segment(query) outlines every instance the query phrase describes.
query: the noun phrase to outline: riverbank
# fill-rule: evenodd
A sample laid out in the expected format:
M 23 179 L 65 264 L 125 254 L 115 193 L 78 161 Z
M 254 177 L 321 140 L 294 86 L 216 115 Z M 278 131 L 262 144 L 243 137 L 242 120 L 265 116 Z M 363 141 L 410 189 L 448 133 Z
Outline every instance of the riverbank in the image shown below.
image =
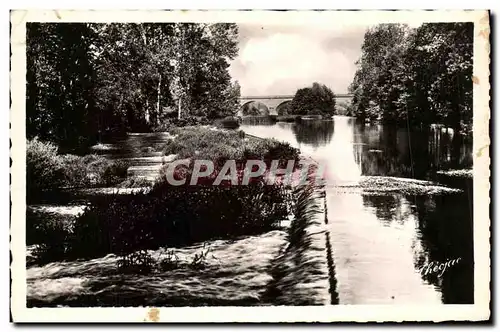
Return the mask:
M 99 188 L 81 189 L 70 193 L 67 202 L 88 211 L 80 218 L 72 219 L 70 234 L 90 234 L 104 231 L 129 246 L 114 246 L 115 253 L 103 250 L 73 262 L 62 262 L 68 259 L 66 250 L 56 245 L 56 252 L 61 258 L 53 262 L 36 262 L 36 250 L 30 250 L 28 273 L 33 276 L 30 280 L 29 301 L 34 306 L 66 305 L 73 306 L 83 302 L 92 305 L 138 305 L 145 302 L 161 305 L 236 305 L 314 305 L 356 303 L 377 303 L 422 301 L 439 302 L 439 280 L 428 280 L 414 272 L 423 261 L 440 259 L 442 244 L 432 236 L 432 228 L 441 227 L 440 215 L 444 204 L 452 204 L 465 195 L 465 189 L 428 180 L 397 177 L 363 175 L 352 181 L 329 182 L 317 197 L 318 213 L 309 221 L 295 222 L 297 200 L 290 197 L 290 191 L 272 191 L 260 196 L 261 188 L 252 192 L 205 189 L 186 192 L 187 188 L 173 189 L 165 184 L 138 188 Z M 282 123 L 273 127 L 259 127 L 256 131 L 226 132 L 213 128 L 176 129 L 171 135 L 157 134 L 134 135 L 124 144 L 126 153 L 121 155 L 116 147 L 108 146 L 104 153 L 112 158 L 127 158 L 144 164 L 144 155 L 135 155 L 135 150 L 155 154 L 154 165 L 159 173 L 173 161 L 191 157 L 223 161 L 233 157 L 239 161 L 250 155 L 265 160 L 278 156 L 287 159 L 297 140 L 308 139 L 302 142 L 300 158 L 332 155 L 333 163 L 329 163 L 341 176 L 353 175 L 354 166 L 344 173 L 338 167 L 357 164 L 356 146 L 351 144 L 350 132 L 340 126 L 341 121 L 322 121 L 312 126 L 310 121 L 303 125 Z M 423 285 L 422 296 L 406 289 L 392 289 L 390 283 L 373 270 L 378 266 L 385 270 L 402 265 L 402 272 L 418 290 Z M 465 218 L 467 213 L 458 213 L 467 204 L 459 203 L 456 215 L 445 217 L 458 222 L 450 241 L 468 243 Z M 291 143 L 280 155 L 275 141 L 258 138 L 269 128 L 274 135 L 281 135 L 280 140 Z M 256 275 L 252 277 L 237 267 L 249 264 L 245 257 L 260 254 L 264 257 L 256 258 Z M 218 273 L 215 262 L 223 256 L 235 270 Z M 71 243 L 72 236 L 56 224 L 54 231 L 63 236 L 53 244 Z M 78 265 L 88 266 L 104 272 L 94 280 L 84 269 L 75 270 Z M 451 301 L 468 302 L 469 295 L 455 291 L 455 296 L 446 298 L 447 303 Z M 52 203 L 53 207 L 34 210 L 70 215 Z M 236 293 L 248 277 L 253 292 Z M 80 243 L 81 248 L 99 248 L 99 241 Z M 181 289 L 162 283 L 163 278 L 173 282 L 178 276 Z M 375 290 L 375 286 L 394 293 L 395 300 Z M 146 281 L 154 286 L 144 291 L 136 286 Z M 114 292 L 122 292 L 126 301 L 118 303 Z M 266 247 L 264 252 L 256 253 L 252 247 L 259 245 Z M 467 246 L 453 254 L 468 256 Z M 205 298 L 202 289 L 214 290 Z M 176 218 L 177 226 L 164 222 Z M 368 251 L 354 250 L 353 244 Z M 270 195 L 274 198 L 266 202 L 261 201 Z M 70 276 L 62 271 L 76 270 Z M 143 175 L 153 176 L 149 168 Z M 183 173 L 189 183 L 190 173 Z M 374 150 L 371 142 L 365 149 Z M 334 143 L 327 150 L 329 139 Z M 204 270 L 210 271 L 203 280 Z M 119 194 L 111 200 L 109 194 Z M 468 276 L 470 271 L 464 270 L 463 275 Z M 162 294 L 153 297 L 149 292 Z M 314 136 L 307 131 L 314 128 Z M 384 154 L 384 147 L 376 148 Z M 226 296 L 237 299 L 233 303 Z M 439 249 L 430 251 L 427 246 Z M 236 249 L 239 254 L 229 254 Z
M 287 275 L 299 284 L 308 285 L 309 290 L 297 292 L 298 288 L 281 287 L 281 297 L 296 302 L 305 297 L 312 303 L 327 303 L 327 272 L 324 241 L 316 241 L 313 234 L 306 242 L 314 240 L 313 255 L 303 253 L 299 247 L 294 249 L 289 246 L 290 233 L 287 220 L 297 223 L 293 208 L 297 203 L 280 184 L 261 187 L 258 180 L 248 186 L 230 187 L 185 187 L 173 188 L 160 180 L 145 192 L 135 188 L 108 188 L 109 194 L 102 188 L 75 191 L 80 198 L 88 197 L 89 203 L 65 207 L 54 205 L 36 205 L 30 207 L 28 266 L 28 302 L 30 306 L 142 305 L 269 305 L 283 302 L 276 296 L 270 296 L 277 285 L 283 284 L 283 280 L 276 280 L 276 271 L 280 255 L 286 252 L 284 260 L 296 262 L 300 255 L 303 262 L 296 266 L 287 266 Z M 200 155 L 221 162 L 228 158 L 261 158 L 266 162 L 273 156 L 279 159 L 299 158 L 292 148 L 281 149 L 277 141 L 246 138 L 236 132 L 226 132 L 205 128 L 177 129 L 174 135 L 169 136 L 162 148 L 164 154 L 181 158 Z M 184 235 L 182 227 L 189 220 L 189 238 Z M 165 222 L 175 216 L 178 224 L 174 227 Z M 161 220 L 160 227 L 155 226 L 155 220 Z M 234 144 L 229 141 L 239 140 L 242 144 Z M 104 234 L 110 241 L 95 234 Z M 105 248 L 114 248 L 111 254 Z

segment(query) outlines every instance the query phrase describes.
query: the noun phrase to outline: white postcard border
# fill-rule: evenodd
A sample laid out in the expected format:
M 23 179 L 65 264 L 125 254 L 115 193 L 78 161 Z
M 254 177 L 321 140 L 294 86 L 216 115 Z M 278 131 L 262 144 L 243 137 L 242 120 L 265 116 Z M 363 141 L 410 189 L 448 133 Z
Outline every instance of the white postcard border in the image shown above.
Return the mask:
M 153 321 L 168 322 L 321 322 L 412 321 L 487 320 L 490 316 L 490 219 L 489 212 L 490 168 L 489 147 L 490 143 L 489 122 L 490 116 L 489 99 L 489 69 L 490 31 L 488 11 L 463 11 L 453 10 L 421 11 L 207 11 L 113 10 L 79 11 L 59 10 L 11 11 L 11 141 L 12 145 L 10 153 L 12 159 L 11 174 L 11 244 L 12 262 L 11 266 L 12 284 L 11 311 L 15 322 L 134 322 L 151 321 L 151 316 L 158 317 Z M 474 305 L 405 306 L 399 305 L 347 305 L 303 307 L 192 307 L 156 308 L 26 308 L 26 248 L 25 239 L 26 181 L 25 177 L 26 139 L 25 117 L 26 67 L 26 22 L 223 22 L 281 24 L 346 25 L 388 23 L 405 23 L 417 25 L 426 22 L 460 22 L 470 21 L 475 23 L 474 32 L 473 106 L 474 110 L 473 126 L 474 176 L 474 256 L 475 262 Z

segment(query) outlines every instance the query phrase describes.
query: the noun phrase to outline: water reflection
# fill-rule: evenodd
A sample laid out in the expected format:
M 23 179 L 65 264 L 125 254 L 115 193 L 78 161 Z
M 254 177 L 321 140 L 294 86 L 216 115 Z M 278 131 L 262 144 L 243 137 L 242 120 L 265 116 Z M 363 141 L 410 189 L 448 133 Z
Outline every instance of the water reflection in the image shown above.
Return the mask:
M 445 262 L 453 259 L 460 258 L 460 262 L 440 277 L 434 273 L 426 273 L 422 271 L 422 277 L 427 281 L 441 288 L 442 292 L 442 299 L 444 303 L 455 303 L 462 304 L 474 302 L 474 294 L 473 290 L 474 276 L 472 206 L 472 197 L 468 198 L 467 195 L 446 195 L 435 197 L 423 196 L 415 197 L 416 213 L 418 217 L 418 227 L 423 250 L 415 259 L 416 268 L 421 268 L 432 262 Z
M 423 303 L 473 303 L 473 278 L 472 185 L 470 180 L 460 186 L 466 189 L 464 193 L 435 196 L 406 196 L 401 194 L 369 195 L 341 192 L 331 187 L 327 191 L 328 215 L 333 255 L 335 260 L 340 304 Z M 289 142 L 314 158 L 327 161 L 330 174 L 329 183 L 336 185 L 339 181 L 354 180 L 360 176 L 378 175 L 437 180 L 436 170 L 467 168 L 472 165 L 472 144 L 450 130 L 436 126 L 426 129 L 411 130 L 389 126 L 356 124 L 353 120 L 345 117 L 335 117 L 333 121 L 305 121 L 293 124 L 280 123 L 270 126 L 242 126 L 246 132 L 262 137 L 272 137 Z M 432 262 L 441 263 L 460 257 L 462 261 L 442 274 L 426 272 L 425 267 Z
M 441 169 L 450 169 L 467 168 L 472 166 L 472 144 L 465 142 L 461 136 L 454 136 L 450 128 L 447 133 L 439 128 L 417 129 L 398 128 L 389 126 L 376 125 L 366 126 L 362 124 L 353 126 L 355 138 L 362 146 L 362 153 L 363 157 L 361 161 L 363 175 L 382 175 L 408 177 L 423 179 L 432 177 L 435 171 Z
M 327 145 L 331 140 L 333 136 L 334 128 L 334 122 L 329 120 L 325 121 L 305 120 L 300 123 L 293 124 L 291 128 L 297 142 L 310 145 L 316 147 Z
M 378 220 L 385 226 L 389 227 L 394 226 L 395 222 L 403 223 L 405 219 L 407 219 L 409 215 L 403 215 L 403 211 L 402 207 L 404 204 L 401 196 L 391 195 L 385 195 L 381 196 L 373 195 L 363 195 L 363 205 L 367 207 L 371 207 L 375 210 L 375 214 Z
M 255 125 L 266 126 L 271 126 L 276 124 L 276 122 L 272 120 L 273 119 L 268 116 L 246 116 L 242 117 L 242 124 L 245 125 L 250 125 L 257 126 Z

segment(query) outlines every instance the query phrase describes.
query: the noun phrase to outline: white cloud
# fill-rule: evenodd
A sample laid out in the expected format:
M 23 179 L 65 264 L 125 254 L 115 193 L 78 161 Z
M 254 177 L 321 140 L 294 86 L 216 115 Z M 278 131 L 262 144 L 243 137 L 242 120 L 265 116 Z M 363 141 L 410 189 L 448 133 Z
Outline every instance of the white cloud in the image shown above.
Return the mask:
M 364 30 L 360 30 L 352 40 L 343 36 L 339 31 L 296 29 L 276 29 L 268 28 L 265 34 L 260 31 L 254 36 L 244 36 L 244 42 L 240 42 L 240 52 L 230 68 L 233 79 L 239 80 L 243 95 L 257 95 L 294 94 L 297 89 L 310 85 L 314 82 L 320 82 L 332 88 L 334 92 L 345 93 L 353 78 L 356 68 L 354 63 L 359 55 Z

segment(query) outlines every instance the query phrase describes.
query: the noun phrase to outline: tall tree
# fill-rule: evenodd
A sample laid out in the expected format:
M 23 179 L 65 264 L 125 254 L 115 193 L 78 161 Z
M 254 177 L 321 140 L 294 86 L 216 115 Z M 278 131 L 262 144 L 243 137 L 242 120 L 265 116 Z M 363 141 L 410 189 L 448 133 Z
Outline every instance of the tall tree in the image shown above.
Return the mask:
M 172 109 L 181 107 L 185 115 L 200 115 L 215 117 L 232 114 L 238 109 L 239 85 L 232 82 L 228 70 L 230 60 L 236 56 L 238 30 L 236 24 L 152 23 L 131 24 L 127 23 L 106 24 L 66 23 L 29 23 L 27 31 L 27 128 L 29 137 L 39 136 L 68 148 L 88 145 L 102 138 L 102 133 L 150 130 L 163 122 Z
M 89 54 L 95 35 L 87 24 L 65 23 L 56 24 L 46 23 L 27 23 L 27 93 L 26 108 L 27 133 L 28 137 L 38 136 L 43 139 L 51 140 L 59 144 L 64 149 L 83 147 L 94 142 L 96 138 L 95 111 L 93 93 L 93 82 L 95 78 L 95 72 Z
M 230 65 L 229 63 L 237 54 L 238 49 L 237 44 L 238 29 L 236 25 L 224 23 L 210 24 L 181 23 L 177 26 L 178 51 L 177 63 L 180 81 L 178 89 L 182 103 L 183 113 L 194 115 L 204 115 L 212 117 L 232 114 L 238 108 L 239 87 L 233 85 L 228 70 Z
M 303 88 L 298 90 L 290 104 L 290 113 L 300 115 L 311 115 L 309 114 L 330 116 L 334 115 L 335 109 L 335 95 L 330 88 L 322 84 L 316 82 L 310 87 Z
M 397 102 L 400 94 L 403 90 L 405 65 L 402 57 L 405 51 L 407 43 L 405 38 L 408 33 L 407 26 L 396 24 L 382 24 L 368 30 L 365 35 L 362 47 L 362 55 L 360 59 L 357 63 L 359 67 L 355 75 L 354 81 L 350 87 L 350 92 L 354 94 L 355 115 L 364 118 L 382 118 L 388 121 L 401 117 L 400 111 L 397 107 Z
M 470 128 L 472 121 L 472 71 L 473 23 L 429 23 L 412 30 L 405 26 L 392 24 L 379 25 L 367 31 L 362 48 L 362 54 L 354 80 L 350 87 L 350 92 L 354 94 L 353 107 L 355 115 L 361 118 L 379 118 L 387 122 L 394 121 L 422 125 L 433 123 L 443 123 L 458 130 Z
M 121 124 L 128 130 L 145 129 L 152 125 L 157 125 L 161 120 L 164 108 L 173 105 L 173 100 L 170 92 L 169 85 L 173 75 L 173 68 L 170 62 L 174 55 L 173 45 L 174 41 L 173 24 L 111 24 L 107 25 L 96 25 L 95 29 L 100 32 L 101 39 L 96 52 L 96 62 L 98 63 L 99 79 L 98 97 L 105 131 L 115 124 Z
M 436 23 L 432 24 L 425 24 L 417 29 L 411 39 L 411 46 L 408 51 L 408 60 L 411 64 L 413 78 L 411 88 L 417 100 L 422 102 L 432 114 L 427 116 L 431 121 L 443 123 L 457 129 L 472 122 L 472 79 L 473 23 Z

